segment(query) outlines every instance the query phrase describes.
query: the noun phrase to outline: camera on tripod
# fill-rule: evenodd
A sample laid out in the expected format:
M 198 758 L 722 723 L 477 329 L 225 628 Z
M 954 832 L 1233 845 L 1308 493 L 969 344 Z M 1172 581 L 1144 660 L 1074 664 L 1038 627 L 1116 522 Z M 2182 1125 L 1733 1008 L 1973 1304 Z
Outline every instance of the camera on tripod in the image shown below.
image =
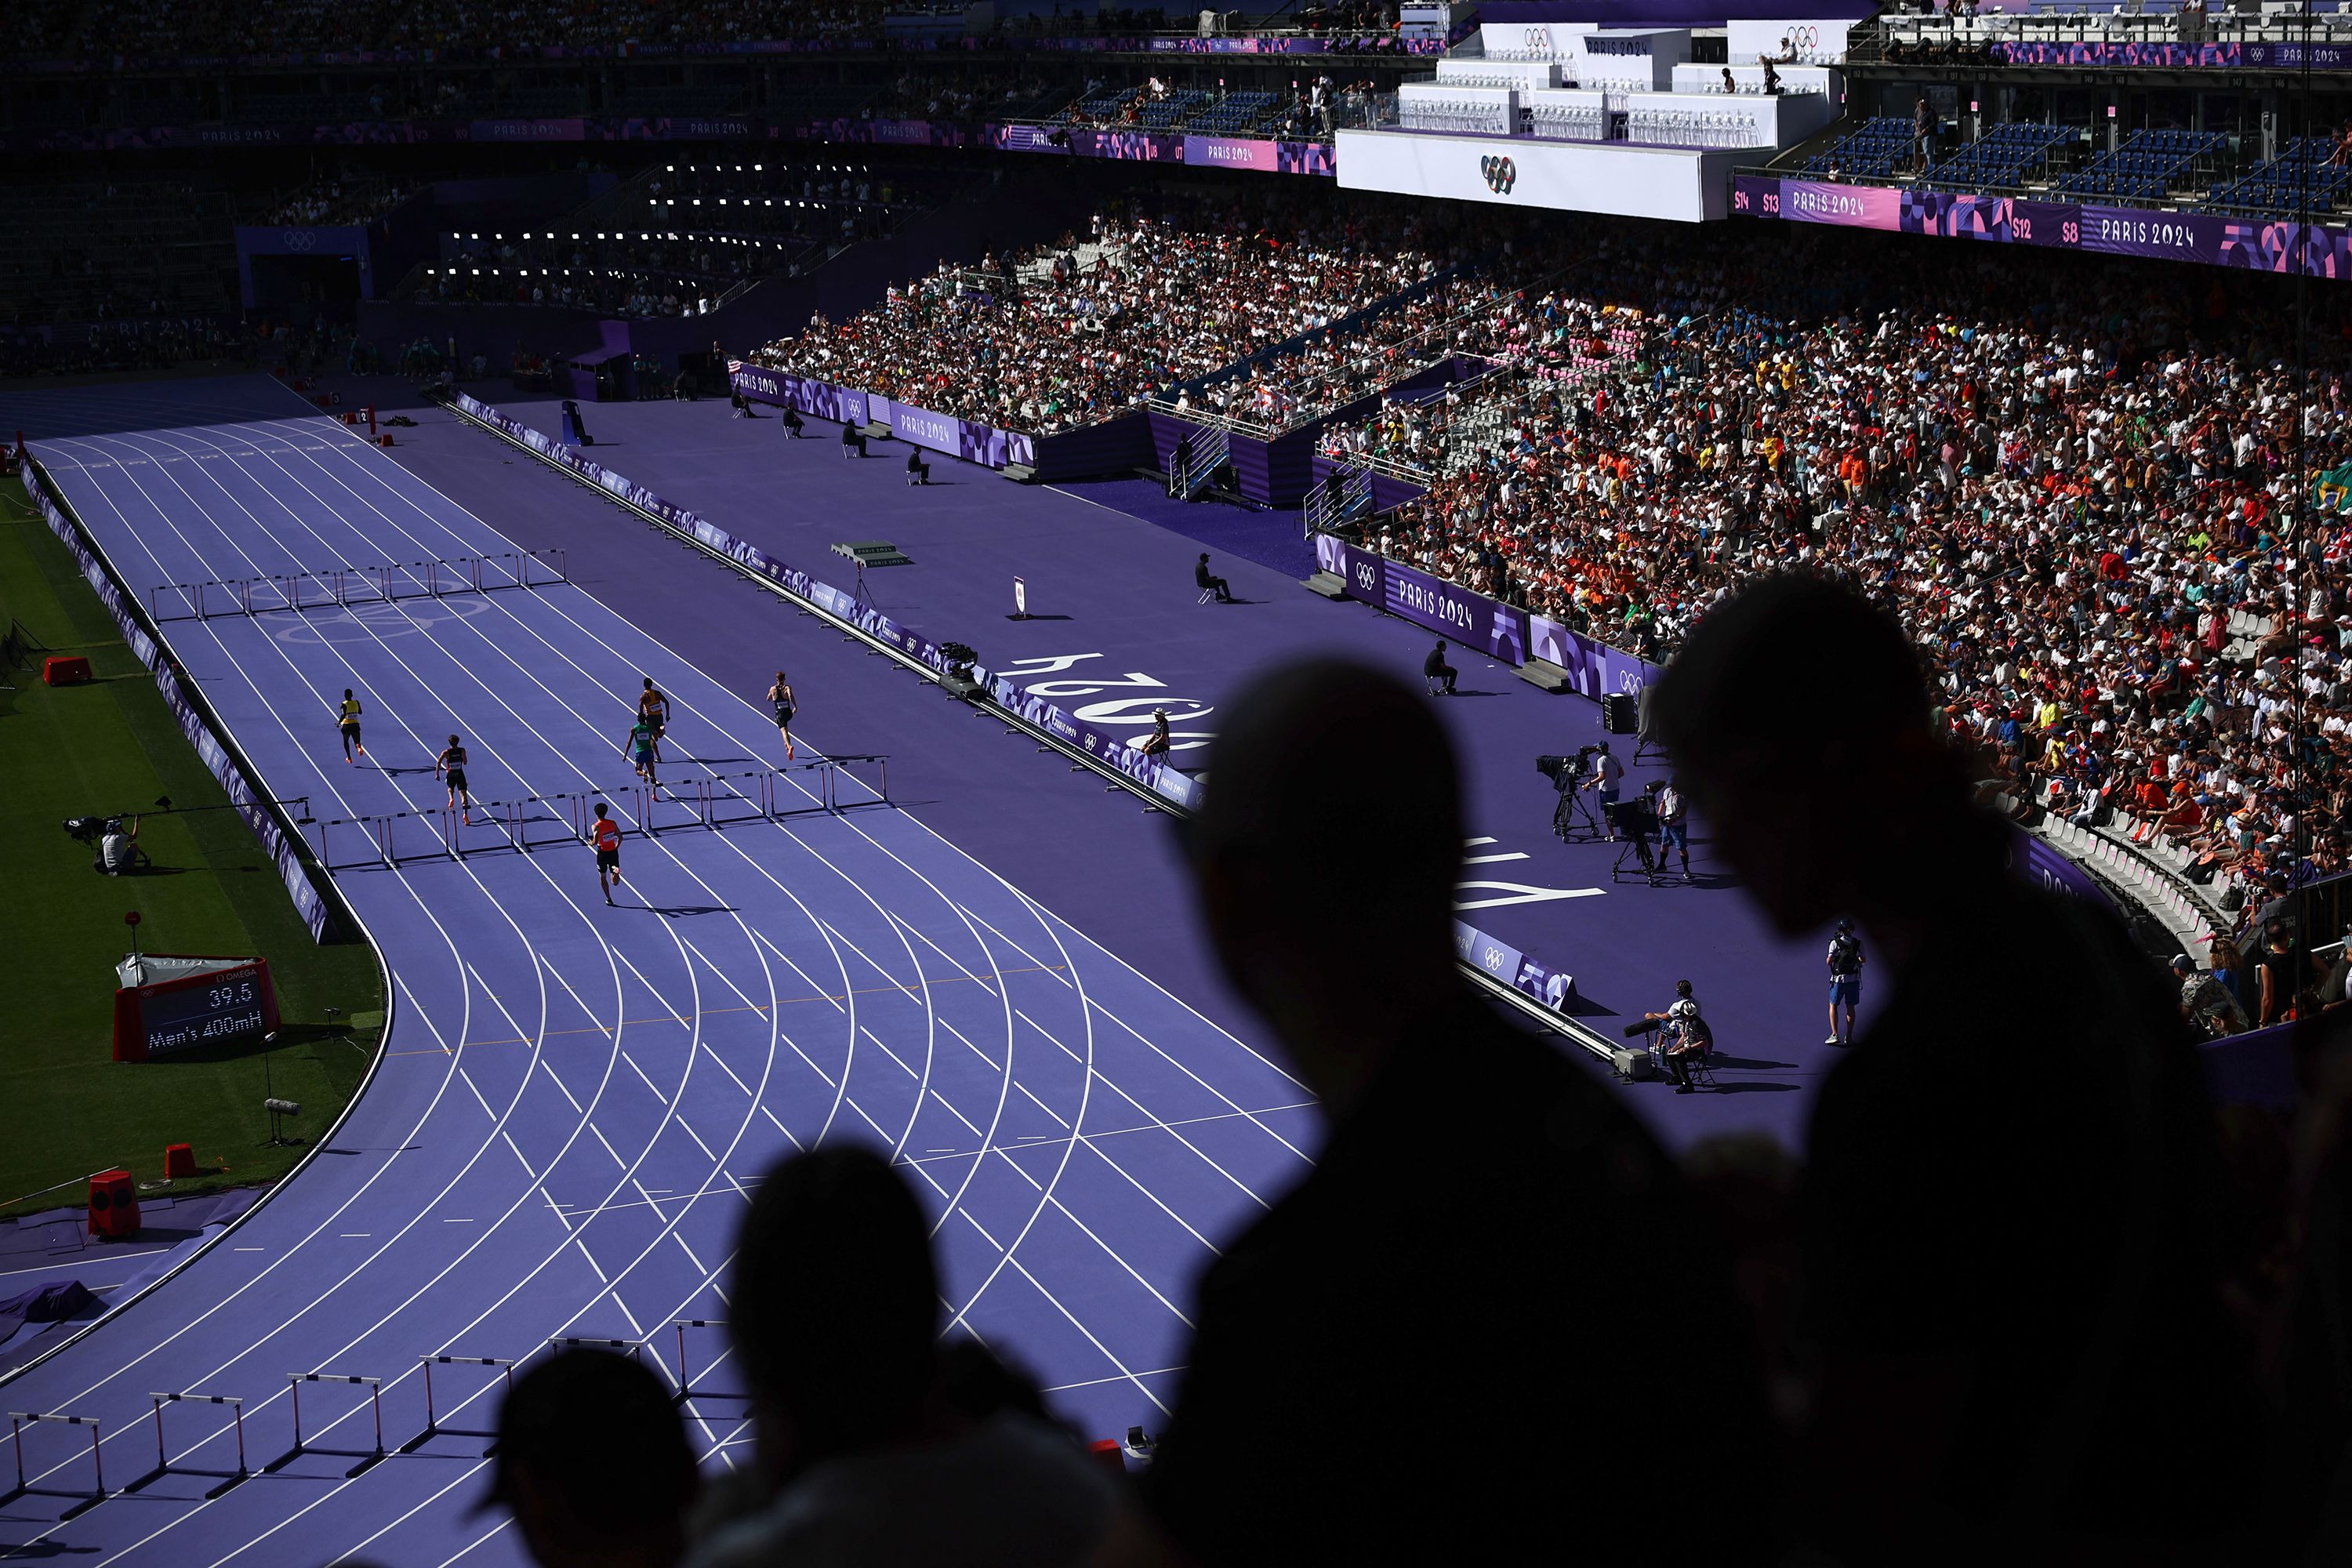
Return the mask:
M 1589 760 L 1604 749 L 1599 744 L 1582 746 L 1573 756 L 1548 754 L 1539 754 L 1536 759 L 1537 771 L 1552 782 L 1556 789 L 1563 792 L 1575 788 L 1584 775 Z
M 62 826 L 71 837 L 86 847 L 91 847 L 104 836 L 121 831 L 123 821 L 119 817 L 87 816 L 64 820 Z

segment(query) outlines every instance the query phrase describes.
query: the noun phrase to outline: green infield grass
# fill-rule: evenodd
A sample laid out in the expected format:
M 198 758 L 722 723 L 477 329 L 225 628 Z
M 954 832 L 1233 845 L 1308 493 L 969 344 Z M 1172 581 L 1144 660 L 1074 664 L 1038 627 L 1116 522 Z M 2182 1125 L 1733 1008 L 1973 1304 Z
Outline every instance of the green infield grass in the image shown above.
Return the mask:
M 0 835 L 8 847 L 5 921 L 18 1001 L 0 1013 L 0 1216 L 81 1203 L 80 1179 L 101 1169 L 126 1168 L 150 1193 L 178 1194 L 276 1180 L 330 1127 L 357 1088 L 380 1041 L 385 1003 L 374 952 L 362 941 L 315 944 L 251 829 L 231 810 L 151 813 L 160 796 L 184 809 L 226 802 L 97 596 L 13 479 L 0 482 L 0 633 L 11 619 L 41 646 L 0 688 Z M 115 965 L 128 952 L 127 911 L 139 911 L 138 945 L 149 952 L 268 958 L 283 1024 L 274 1052 L 246 1043 L 131 1064 L 110 1059 Z M 145 811 L 138 841 L 154 865 L 131 877 L 105 878 L 92 870 L 93 851 L 63 830 L 66 818 Z M 47 652 L 88 655 L 96 679 L 89 685 L 51 689 L 40 680 L 40 661 Z M 270 1144 L 264 1083 L 303 1109 L 284 1129 L 294 1146 Z M 192 1143 L 200 1174 L 159 1186 L 166 1144 Z

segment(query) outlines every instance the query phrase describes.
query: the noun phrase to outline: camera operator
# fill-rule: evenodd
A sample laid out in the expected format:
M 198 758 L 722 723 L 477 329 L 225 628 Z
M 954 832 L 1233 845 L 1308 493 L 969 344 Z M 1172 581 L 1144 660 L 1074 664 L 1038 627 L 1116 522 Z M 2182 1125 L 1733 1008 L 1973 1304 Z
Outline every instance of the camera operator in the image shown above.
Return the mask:
M 1671 849 L 1678 855 L 1681 872 L 1686 880 L 1690 876 L 1687 828 L 1687 803 L 1672 777 L 1656 788 L 1655 809 L 1659 828 L 1658 859 L 1662 866 L 1667 851 Z
M 1675 1083 L 1677 1095 L 1695 1092 L 1687 1058 L 1706 1055 L 1712 1047 L 1712 1032 L 1701 1016 L 1692 983 L 1686 979 L 1675 982 L 1676 999 L 1665 1012 L 1644 1013 L 1643 1023 L 1655 1027 L 1656 1037 L 1652 1050 L 1660 1066 Z
M 1599 798 L 1610 841 L 1615 842 L 1619 835 L 1612 809 L 1619 800 L 1625 771 L 1623 764 L 1612 753 L 1608 742 L 1597 742 L 1589 765 L 1591 772 L 1584 787 L 1594 789 Z
M 141 858 L 136 843 L 140 826 L 139 818 L 135 816 L 128 819 L 112 819 L 107 825 L 107 829 L 100 840 L 96 867 L 103 875 L 117 876 L 128 874 L 135 869 Z

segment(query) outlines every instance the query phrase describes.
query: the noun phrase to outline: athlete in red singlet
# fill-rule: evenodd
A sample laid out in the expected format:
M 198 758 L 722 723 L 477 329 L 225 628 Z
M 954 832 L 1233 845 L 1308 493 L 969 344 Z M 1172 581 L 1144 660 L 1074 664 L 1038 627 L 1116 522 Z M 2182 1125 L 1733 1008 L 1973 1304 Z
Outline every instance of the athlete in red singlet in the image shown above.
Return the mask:
M 619 865 L 619 852 L 622 832 L 617 824 L 609 816 L 609 805 L 604 802 L 597 802 L 594 806 L 595 817 L 590 835 L 595 853 L 600 889 L 608 905 L 614 904 L 611 889 L 623 879 Z

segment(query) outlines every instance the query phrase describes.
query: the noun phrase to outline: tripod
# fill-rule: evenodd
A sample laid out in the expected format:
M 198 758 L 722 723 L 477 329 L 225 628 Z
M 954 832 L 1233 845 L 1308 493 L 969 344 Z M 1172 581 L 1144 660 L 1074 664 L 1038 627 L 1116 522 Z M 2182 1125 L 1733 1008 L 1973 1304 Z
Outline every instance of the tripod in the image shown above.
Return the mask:
M 1552 821 L 1552 830 L 1563 842 L 1571 844 L 1595 842 L 1606 837 L 1606 834 L 1581 790 L 1571 782 L 1563 782 L 1559 788 Z
M 1648 885 L 1654 888 L 1660 885 L 1661 866 L 1658 857 L 1652 852 L 1647 836 L 1636 830 L 1622 840 L 1622 847 L 1612 868 L 1612 882 L 1622 881 L 1637 871 Z M 1637 866 L 1629 871 L 1628 861 L 1638 861 Z

